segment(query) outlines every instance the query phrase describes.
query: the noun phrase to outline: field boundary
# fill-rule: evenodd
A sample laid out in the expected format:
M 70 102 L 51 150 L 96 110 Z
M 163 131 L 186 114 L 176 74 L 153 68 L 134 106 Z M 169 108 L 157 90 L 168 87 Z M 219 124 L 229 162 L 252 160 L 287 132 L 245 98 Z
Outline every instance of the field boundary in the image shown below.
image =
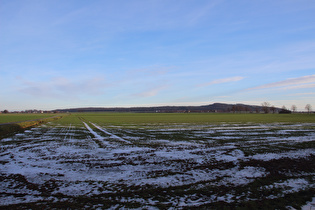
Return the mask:
M 0 124 L 0 139 L 13 134 L 16 133 L 25 131 L 28 128 L 36 126 L 52 121 L 59 119 L 63 117 L 62 115 L 57 115 L 55 116 L 50 117 L 46 118 L 43 118 L 31 120 L 21 121 L 16 122 L 4 123 Z

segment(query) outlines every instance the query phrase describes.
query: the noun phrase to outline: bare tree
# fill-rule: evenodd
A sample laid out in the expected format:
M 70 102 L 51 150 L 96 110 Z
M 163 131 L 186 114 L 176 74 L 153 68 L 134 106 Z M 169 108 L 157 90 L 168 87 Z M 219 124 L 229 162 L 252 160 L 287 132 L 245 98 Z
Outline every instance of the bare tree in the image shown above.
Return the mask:
M 262 104 L 262 108 L 264 112 L 265 113 L 269 113 L 270 111 L 270 103 L 268 102 L 263 102 Z
M 292 112 L 296 112 L 297 108 L 297 106 L 296 105 L 292 105 L 291 108 Z
M 305 108 L 309 114 L 312 110 L 312 106 L 309 104 L 308 103 L 305 107 Z
M 275 106 L 271 106 L 270 108 L 273 114 L 274 112 L 275 114 L 276 110 Z

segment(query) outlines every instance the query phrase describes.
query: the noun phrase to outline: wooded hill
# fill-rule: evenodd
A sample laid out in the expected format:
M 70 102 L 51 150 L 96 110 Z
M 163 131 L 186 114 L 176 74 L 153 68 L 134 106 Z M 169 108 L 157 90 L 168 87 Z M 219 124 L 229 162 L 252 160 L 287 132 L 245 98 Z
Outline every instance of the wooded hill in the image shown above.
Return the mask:
M 167 113 L 182 112 L 180 113 L 187 112 L 238 112 L 257 113 L 262 112 L 269 113 L 267 112 L 276 113 L 283 111 L 282 109 L 274 107 L 267 107 L 251 105 L 241 104 L 234 104 L 214 103 L 214 104 L 199 106 L 168 106 L 146 107 L 133 107 L 125 108 L 121 107 L 109 108 L 95 107 L 81 108 L 61 109 L 53 110 L 56 112 L 151 112 L 149 113 L 156 112 Z

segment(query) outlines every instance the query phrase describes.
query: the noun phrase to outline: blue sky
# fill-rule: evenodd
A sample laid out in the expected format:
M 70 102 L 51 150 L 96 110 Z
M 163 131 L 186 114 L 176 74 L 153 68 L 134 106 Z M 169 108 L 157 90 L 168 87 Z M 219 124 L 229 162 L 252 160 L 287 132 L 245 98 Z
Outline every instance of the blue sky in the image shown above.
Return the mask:
M 289 108 L 294 104 L 302 111 L 307 103 L 315 107 L 315 0 L 242 0 L 238 1 L 226 0 L 117 0 L 113 1 L 99 0 L 90 1 L 70 0 L 0 0 L 0 110 L 49 109 L 80 107 L 118 107 L 174 105 L 204 105 L 217 102 L 228 103 L 245 103 L 258 105 L 266 101 L 275 106 Z

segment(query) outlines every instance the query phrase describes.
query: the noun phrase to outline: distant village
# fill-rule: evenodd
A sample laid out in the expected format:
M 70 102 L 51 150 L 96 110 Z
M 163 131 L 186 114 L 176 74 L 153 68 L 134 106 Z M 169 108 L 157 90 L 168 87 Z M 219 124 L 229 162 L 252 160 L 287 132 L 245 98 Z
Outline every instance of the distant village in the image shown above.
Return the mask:
M 22 113 L 33 114 L 37 114 L 52 113 L 58 113 L 58 111 L 47 111 L 39 110 L 33 109 L 35 110 L 31 110 L 17 111 L 10 111 L 6 110 L 0 111 L 1 114 L 12 113 Z

